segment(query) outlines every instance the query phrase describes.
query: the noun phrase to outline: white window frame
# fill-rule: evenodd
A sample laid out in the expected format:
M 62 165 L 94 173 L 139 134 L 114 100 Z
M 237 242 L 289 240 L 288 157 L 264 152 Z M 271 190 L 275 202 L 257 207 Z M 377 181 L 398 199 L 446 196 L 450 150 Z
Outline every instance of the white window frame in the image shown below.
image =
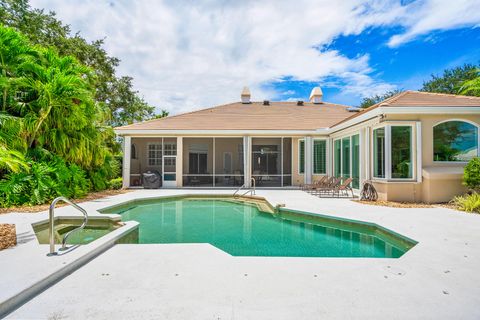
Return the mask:
M 372 180 L 376 181 L 407 182 L 416 182 L 418 178 L 417 168 L 419 165 L 417 155 L 418 152 L 417 147 L 416 137 L 419 133 L 417 131 L 417 121 L 389 121 L 373 126 L 370 135 L 371 146 L 370 149 L 370 157 L 371 161 L 370 165 L 370 169 Z M 410 159 L 412 166 L 412 178 L 392 178 L 391 175 L 392 172 L 391 167 L 391 154 L 392 150 L 391 141 L 391 127 L 395 126 L 407 126 L 411 127 L 410 145 L 411 149 Z M 385 155 L 384 159 L 385 171 L 385 178 L 375 177 L 374 174 L 374 165 L 373 161 L 374 157 L 374 142 L 373 138 L 375 130 L 380 128 L 385 128 Z
M 177 154 L 177 149 L 176 142 L 164 142 L 162 151 L 164 156 L 176 156 Z M 167 146 L 170 148 L 167 150 Z M 169 152 L 172 152 L 173 150 L 173 153 L 171 153 Z M 167 151 L 168 151 L 169 153 L 167 153 Z M 172 147 L 173 145 L 173 149 Z
M 163 152 L 163 141 L 159 141 L 161 142 L 148 142 L 147 145 L 147 165 L 150 167 L 155 167 L 162 166 Z M 160 146 L 160 150 L 157 149 L 155 151 L 155 158 L 155 163 L 153 164 L 150 163 L 151 158 L 150 157 L 150 146 L 153 146 L 151 145 Z M 160 158 L 158 158 L 158 152 L 160 151 Z
M 349 152 L 349 156 L 350 160 L 349 167 L 350 177 L 352 177 L 353 169 L 353 160 L 352 162 L 353 151 L 352 136 L 359 135 L 360 150 L 362 148 L 360 136 L 360 130 L 354 131 L 348 133 L 344 135 L 338 136 L 332 139 L 332 176 L 335 172 L 335 143 L 338 139 L 340 142 L 340 176 L 343 176 L 343 138 L 349 138 L 350 145 Z M 361 169 L 363 164 L 363 160 L 360 151 L 359 162 L 359 180 L 361 180 Z M 361 181 L 359 181 L 359 188 L 361 185 Z M 357 190 L 359 189 L 354 189 Z
M 312 161 L 313 166 L 312 171 L 312 175 L 315 176 L 322 176 L 327 175 L 328 169 L 328 156 L 329 158 L 328 149 L 328 138 L 313 138 Z M 314 158 L 315 154 L 314 151 L 315 141 L 325 141 L 325 172 L 323 173 L 315 173 L 315 167 Z
M 448 122 L 454 122 L 452 121 L 469 123 L 477 128 L 477 157 L 480 156 L 480 125 L 470 120 L 464 119 L 453 118 L 451 119 L 443 120 L 436 123 L 432 126 L 432 148 L 431 152 L 432 158 L 433 163 L 456 164 L 466 164 L 470 161 L 439 161 L 435 160 L 434 155 L 435 154 L 434 147 L 434 128 L 439 125 Z

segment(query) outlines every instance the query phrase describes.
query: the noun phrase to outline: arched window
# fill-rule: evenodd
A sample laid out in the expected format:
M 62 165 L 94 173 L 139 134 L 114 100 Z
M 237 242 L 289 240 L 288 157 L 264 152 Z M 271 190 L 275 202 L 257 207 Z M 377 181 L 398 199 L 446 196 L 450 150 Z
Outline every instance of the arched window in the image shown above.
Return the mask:
M 136 147 L 135 144 L 132 144 L 131 147 L 131 159 L 137 159 Z
M 474 157 L 478 156 L 478 127 L 468 122 L 455 120 L 441 123 L 433 127 L 433 137 L 434 161 L 468 161 Z

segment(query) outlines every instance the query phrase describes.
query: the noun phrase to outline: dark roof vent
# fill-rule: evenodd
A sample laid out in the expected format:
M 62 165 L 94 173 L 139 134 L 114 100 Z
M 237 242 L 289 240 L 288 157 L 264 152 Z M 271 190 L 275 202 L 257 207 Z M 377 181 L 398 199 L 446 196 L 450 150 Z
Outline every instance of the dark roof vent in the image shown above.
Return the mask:
M 360 112 L 361 110 L 360 108 L 354 107 L 351 107 L 347 108 L 347 111 L 350 112 Z
M 263 103 L 263 105 L 267 106 L 270 105 L 270 101 L 268 100 L 264 100 Z
M 304 105 L 304 101 L 300 100 L 298 101 L 297 102 L 298 107 L 299 106 L 303 106 Z

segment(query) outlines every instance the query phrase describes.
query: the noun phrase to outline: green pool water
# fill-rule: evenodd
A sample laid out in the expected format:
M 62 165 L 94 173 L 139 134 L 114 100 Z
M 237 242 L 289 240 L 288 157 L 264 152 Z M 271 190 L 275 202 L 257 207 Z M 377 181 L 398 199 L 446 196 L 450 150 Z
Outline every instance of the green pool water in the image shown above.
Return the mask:
M 180 198 L 179 199 L 159 200 L 141 202 L 108 210 L 109 213 L 119 213 L 124 221 L 134 220 L 139 222 L 139 243 L 147 244 L 154 243 L 209 243 L 234 256 L 277 256 L 300 257 L 359 257 L 398 258 L 415 245 L 415 242 L 376 225 L 347 220 L 342 220 L 326 216 L 318 216 L 306 213 L 284 210 L 274 213 L 261 211 L 262 206 L 226 199 L 210 199 Z
M 72 233 L 68 239 L 68 244 L 87 244 L 105 235 L 119 227 L 117 223 L 107 220 L 95 220 L 91 219 L 85 227 L 85 228 Z M 83 221 L 82 219 L 57 219 L 55 222 L 54 235 L 55 243 L 59 244 L 62 243 L 63 236 L 68 232 L 80 226 Z M 49 224 L 47 220 L 45 222 L 38 224 L 33 227 L 39 243 L 44 244 L 49 244 Z

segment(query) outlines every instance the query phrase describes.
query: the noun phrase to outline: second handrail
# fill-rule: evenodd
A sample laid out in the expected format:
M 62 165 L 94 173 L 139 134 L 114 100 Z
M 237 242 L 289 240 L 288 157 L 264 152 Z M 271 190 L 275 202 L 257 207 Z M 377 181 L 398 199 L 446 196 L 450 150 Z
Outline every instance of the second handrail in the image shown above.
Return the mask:
M 54 226 L 55 222 L 54 215 L 55 206 L 57 202 L 62 201 L 70 205 L 81 212 L 84 216 L 82 225 L 66 233 L 63 237 L 61 250 L 65 250 L 66 246 L 66 242 L 68 238 L 72 233 L 82 229 L 87 225 L 88 221 L 88 215 L 86 211 L 82 208 L 65 197 L 61 196 L 54 199 L 51 204 L 49 208 L 49 238 L 50 250 L 49 255 L 55 255 L 55 247 Z

